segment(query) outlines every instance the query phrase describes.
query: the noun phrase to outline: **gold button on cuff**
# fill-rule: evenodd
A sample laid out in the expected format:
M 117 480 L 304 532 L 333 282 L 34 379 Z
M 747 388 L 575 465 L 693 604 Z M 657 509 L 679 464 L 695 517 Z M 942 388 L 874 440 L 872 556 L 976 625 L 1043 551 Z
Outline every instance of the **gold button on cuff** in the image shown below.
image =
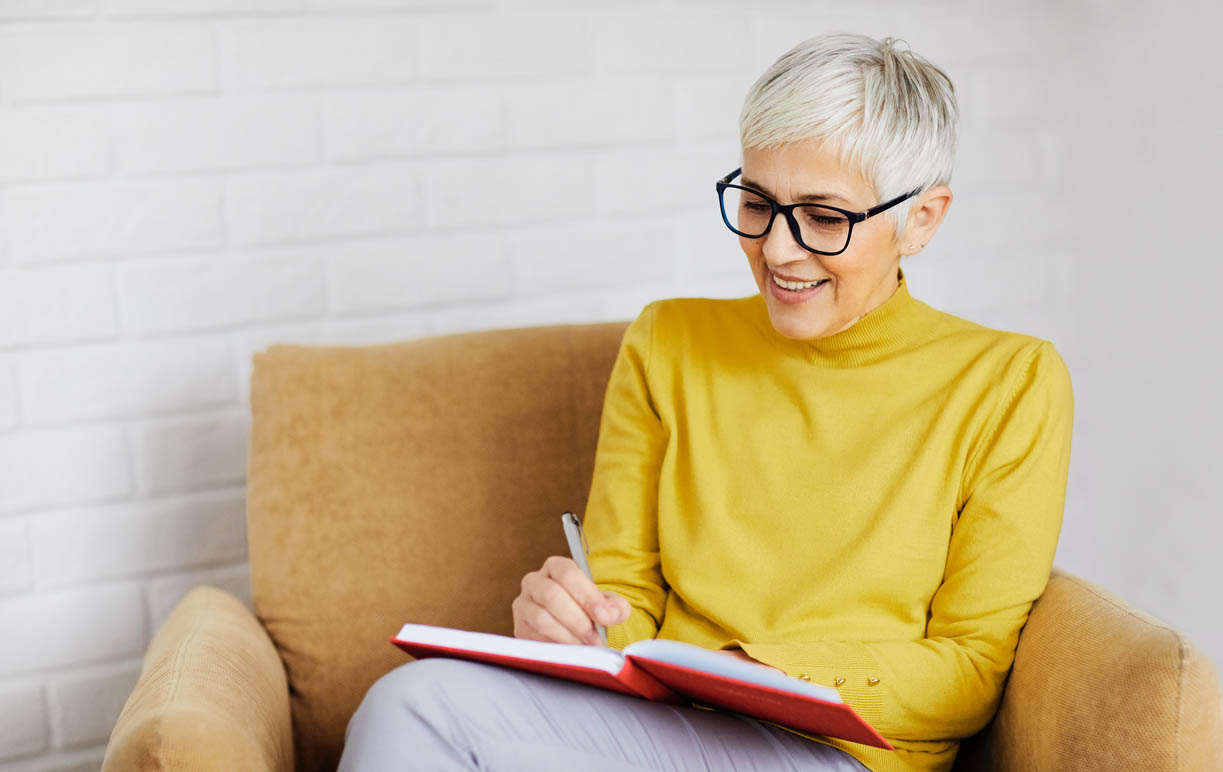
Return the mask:
M 810 681 L 810 677 L 808 675 L 804 674 L 799 674 L 798 678 L 805 681 Z
M 873 686 L 879 683 L 880 679 L 875 677 L 871 677 L 867 679 L 868 685 Z
M 835 686 L 840 686 L 844 684 L 845 683 L 845 679 L 841 677 L 837 677 L 835 680 Z

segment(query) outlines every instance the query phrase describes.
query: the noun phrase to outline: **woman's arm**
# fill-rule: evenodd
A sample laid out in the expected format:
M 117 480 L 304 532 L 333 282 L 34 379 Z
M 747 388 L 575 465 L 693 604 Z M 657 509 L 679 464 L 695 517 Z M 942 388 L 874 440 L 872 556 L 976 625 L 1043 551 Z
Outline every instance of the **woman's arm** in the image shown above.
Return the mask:
M 657 411 L 647 382 L 657 300 L 647 305 L 625 331 L 609 380 L 602 410 L 592 483 L 582 525 L 589 545 L 588 561 L 597 587 L 620 594 L 633 606 L 626 622 L 608 628 L 608 643 L 617 650 L 634 641 L 655 637 L 662 618 L 667 591 L 661 572 L 657 523 L 658 479 L 668 436 Z
M 736 642 L 752 657 L 792 675 L 807 674 L 813 682 L 837 687 L 848 704 L 888 738 L 922 740 L 966 738 L 989 723 L 997 709 L 1021 631 L 1032 605 L 1046 587 L 1062 523 L 1073 426 L 1073 392 L 1067 366 L 1051 344 L 1042 340 L 1031 352 L 964 472 L 964 503 L 953 529 L 943 581 L 931 600 L 926 638 L 908 641 Z

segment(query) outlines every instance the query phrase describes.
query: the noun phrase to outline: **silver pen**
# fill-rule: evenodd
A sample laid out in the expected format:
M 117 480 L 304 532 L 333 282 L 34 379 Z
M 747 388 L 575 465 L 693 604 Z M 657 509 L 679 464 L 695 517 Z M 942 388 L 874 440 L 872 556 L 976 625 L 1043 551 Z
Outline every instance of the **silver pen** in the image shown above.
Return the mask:
M 572 558 L 593 583 L 593 577 L 586 558 L 587 548 L 585 537 L 580 522 L 576 516 L 568 511 L 562 515 L 562 521 Z M 595 621 L 595 626 L 602 642 L 606 647 L 608 643 L 605 626 Z

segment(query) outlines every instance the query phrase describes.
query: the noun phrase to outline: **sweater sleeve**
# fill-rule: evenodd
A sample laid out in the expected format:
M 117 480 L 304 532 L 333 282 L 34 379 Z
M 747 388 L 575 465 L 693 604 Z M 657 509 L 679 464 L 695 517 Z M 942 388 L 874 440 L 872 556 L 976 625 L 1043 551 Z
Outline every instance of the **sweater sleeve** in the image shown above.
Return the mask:
M 794 675 L 806 674 L 813 682 L 837 687 L 843 699 L 885 737 L 903 740 L 957 739 L 973 735 L 987 725 L 997 710 L 1018 641 L 1032 604 L 1043 592 L 1049 578 L 1063 517 L 1073 421 L 1073 394 L 1068 368 L 1051 343 L 1042 340 L 1033 348 L 964 469 L 960 494 L 963 505 L 953 526 L 944 576 L 929 605 L 926 638 L 914 640 L 779 642 L 732 642 L 753 658 Z
M 597 587 L 623 595 L 633 609 L 626 622 L 607 628 L 609 646 L 619 650 L 633 641 L 655 637 L 662 620 L 667 592 L 661 570 L 657 519 L 659 474 L 668 436 L 655 405 L 648 380 L 655 316 L 658 300 L 648 304 L 627 327 L 610 375 L 601 416 L 592 481 L 583 523 L 588 545 L 588 561 Z

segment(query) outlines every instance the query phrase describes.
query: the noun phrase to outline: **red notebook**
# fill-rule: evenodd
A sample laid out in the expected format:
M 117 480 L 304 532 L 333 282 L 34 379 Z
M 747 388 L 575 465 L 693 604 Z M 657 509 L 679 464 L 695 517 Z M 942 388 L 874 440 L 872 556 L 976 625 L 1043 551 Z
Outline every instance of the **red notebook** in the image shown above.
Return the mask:
M 622 650 L 598 646 L 524 640 L 512 637 L 408 622 L 390 642 L 417 658 L 442 657 L 472 660 L 548 675 L 650 700 L 682 704 L 693 703 L 762 719 L 791 728 L 890 750 L 894 747 L 842 700 L 836 689 L 792 678 L 768 666 L 748 662 L 687 643 L 664 639 L 646 639 L 629 644 Z

